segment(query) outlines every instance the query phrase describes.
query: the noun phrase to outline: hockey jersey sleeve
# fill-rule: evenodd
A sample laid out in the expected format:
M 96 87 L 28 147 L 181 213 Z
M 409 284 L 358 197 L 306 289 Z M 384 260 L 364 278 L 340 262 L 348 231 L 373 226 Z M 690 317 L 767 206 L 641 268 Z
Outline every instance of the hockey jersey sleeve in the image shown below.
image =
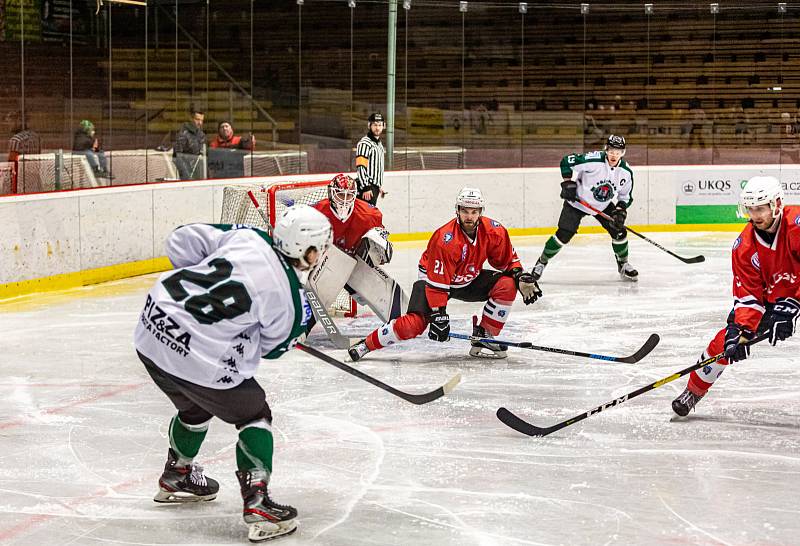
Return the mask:
M 563 157 L 560 164 L 560 168 L 561 174 L 563 179 L 572 179 L 573 175 L 573 168 L 581 154 L 568 154 Z
M 734 317 L 735 323 L 754 332 L 765 312 L 764 301 L 764 284 L 759 271 L 755 268 L 747 254 L 738 244 L 741 238 L 735 244 L 732 254 L 733 284 L 732 290 L 734 299 Z
M 196 223 L 182 226 L 173 231 L 166 240 L 166 249 L 168 258 L 175 268 L 187 267 L 199 263 L 218 248 L 220 244 L 221 237 L 225 232 L 215 225 Z
M 625 170 L 629 176 L 629 182 L 620 186 L 619 192 L 617 198 L 617 203 L 623 205 L 627 210 L 632 205 L 633 199 L 634 175 L 632 170 L 624 159 L 620 161 L 619 168 Z
M 518 256 L 514 248 L 509 235 L 506 229 L 496 221 L 491 220 L 490 225 L 489 240 L 490 244 L 487 250 L 487 260 L 492 267 L 500 271 L 509 271 L 513 269 L 522 267 Z
M 435 233 L 428 245 L 425 255 L 427 262 L 424 267 L 426 272 L 427 282 L 425 291 L 428 303 L 431 309 L 435 309 L 441 307 L 445 307 L 448 301 L 451 282 L 455 271 L 455 262 L 449 254 L 443 244 L 440 243 L 440 237 L 437 237 L 438 233 Z

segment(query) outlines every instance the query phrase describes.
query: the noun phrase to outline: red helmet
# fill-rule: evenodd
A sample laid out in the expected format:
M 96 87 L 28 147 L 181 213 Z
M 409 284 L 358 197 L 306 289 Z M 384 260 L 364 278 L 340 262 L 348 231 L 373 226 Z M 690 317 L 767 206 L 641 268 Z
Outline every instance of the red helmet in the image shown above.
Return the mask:
M 337 174 L 330 182 L 328 186 L 328 195 L 331 208 L 335 216 L 343 222 L 347 221 L 353 212 L 356 196 L 356 184 L 354 179 L 345 174 Z

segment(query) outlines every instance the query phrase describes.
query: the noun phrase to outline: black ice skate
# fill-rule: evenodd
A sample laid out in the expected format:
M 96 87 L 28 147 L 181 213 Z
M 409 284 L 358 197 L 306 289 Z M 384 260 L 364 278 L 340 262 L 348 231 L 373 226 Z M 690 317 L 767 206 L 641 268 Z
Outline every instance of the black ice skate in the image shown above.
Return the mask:
M 703 397 L 703 395 L 697 395 L 690 391 L 688 386 L 681 395 L 672 401 L 672 410 L 679 416 L 684 417 L 688 416 L 689 413 Z
M 266 471 L 237 471 L 236 475 L 240 483 L 242 497 L 244 502 L 243 515 L 244 521 L 249 525 L 248 539 L 252 542 L 262 542 L 293 533 L 297 528 L 297 510 L 290 506 L 277 504 L 270 499 L 267 488 L 268 476 Z
M 507 357 L 507 346 L 497 343 L 485 341 L 471 341 L 472 346 L 469 352 L 470 356 L 485 358 L 502 359 Z M 486 332 L 484 328 L 476 324 L 473 324 L 473 337 L 486 338 L 492 338 L 492 336 Z
M 531 274 L 536 282 L 540 279 L 547 264 L 547 263 L 541 261 L 541 258 L 539 258 L 533 268 Z
M 181 503 L 203 501 L 209 501 L 215 499 L 220 486 L 217 481 L 204 475 L 202 466 L 194 464 L 183 466 L 177 466 L 177 455 L 171 447 L 168 452 L 168 459 L 163 472 L 159 480 L 159 490 L 154 498 L 154 502 L 167 503 Z
M 359 360 L 368 353 L 371 351 L 366 344 L 365 339 L 362 339 L 351 347 L 348 351 L 351 361 L 355 362 Z
M 636 270 L 627 262 L 618 262 L 618 271 L 622 280 L 634 282 L 638 281 L 638 271 Z

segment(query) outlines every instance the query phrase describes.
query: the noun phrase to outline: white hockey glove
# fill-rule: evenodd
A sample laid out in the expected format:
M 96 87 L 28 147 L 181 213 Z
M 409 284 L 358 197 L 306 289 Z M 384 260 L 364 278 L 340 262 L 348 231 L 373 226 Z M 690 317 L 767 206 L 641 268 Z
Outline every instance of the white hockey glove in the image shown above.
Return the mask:
M 537 282 L 531 273 L 526 272 L 521 268 L 514 268 L 511 272 L 517 286 L 517 288 L 522 297 L 525 304 L 528 305 L 538 300 L 543 294 Z
M 381 265 L 390 262 L 393 254 L 393 248 L 391 243 L 388 239 L 389 234 L 386 229 L 376 227 L 367 231 L 361 240 L 355 252 L 356 256 L 361 257 L 368 265 L 373 266 Z

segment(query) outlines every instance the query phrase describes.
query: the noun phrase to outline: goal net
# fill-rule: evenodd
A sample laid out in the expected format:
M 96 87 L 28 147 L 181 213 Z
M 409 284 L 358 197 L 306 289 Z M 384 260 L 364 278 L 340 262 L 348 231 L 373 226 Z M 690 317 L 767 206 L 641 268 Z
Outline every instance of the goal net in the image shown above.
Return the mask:
M 460 147 L 420 147 L 418 148 L 395 148 L 394 153 L 394 168 L 398 170 L 415 170 L 454 169 L 465 168 L 464 157 L 464 148 Z
M 227 186 L 223 188 L 223 195 L 221 223 L 228 224 L 242 224 L 265 228 L 263 219 L 249 197 L 248 192 L 252 192 L 268 219 L 271 227 L 275 225 L 276 220 L 287 207 L 297 204 L 313 205 L 327 197 L 327 181 L 312 181 L 281 184 L 277 184 L 267 187 L 250 185 L 244 186 Z M 346 291 L 342 290 L 329 310 L 335 314 L 353 318 L 357 312 L 357 306 Z

